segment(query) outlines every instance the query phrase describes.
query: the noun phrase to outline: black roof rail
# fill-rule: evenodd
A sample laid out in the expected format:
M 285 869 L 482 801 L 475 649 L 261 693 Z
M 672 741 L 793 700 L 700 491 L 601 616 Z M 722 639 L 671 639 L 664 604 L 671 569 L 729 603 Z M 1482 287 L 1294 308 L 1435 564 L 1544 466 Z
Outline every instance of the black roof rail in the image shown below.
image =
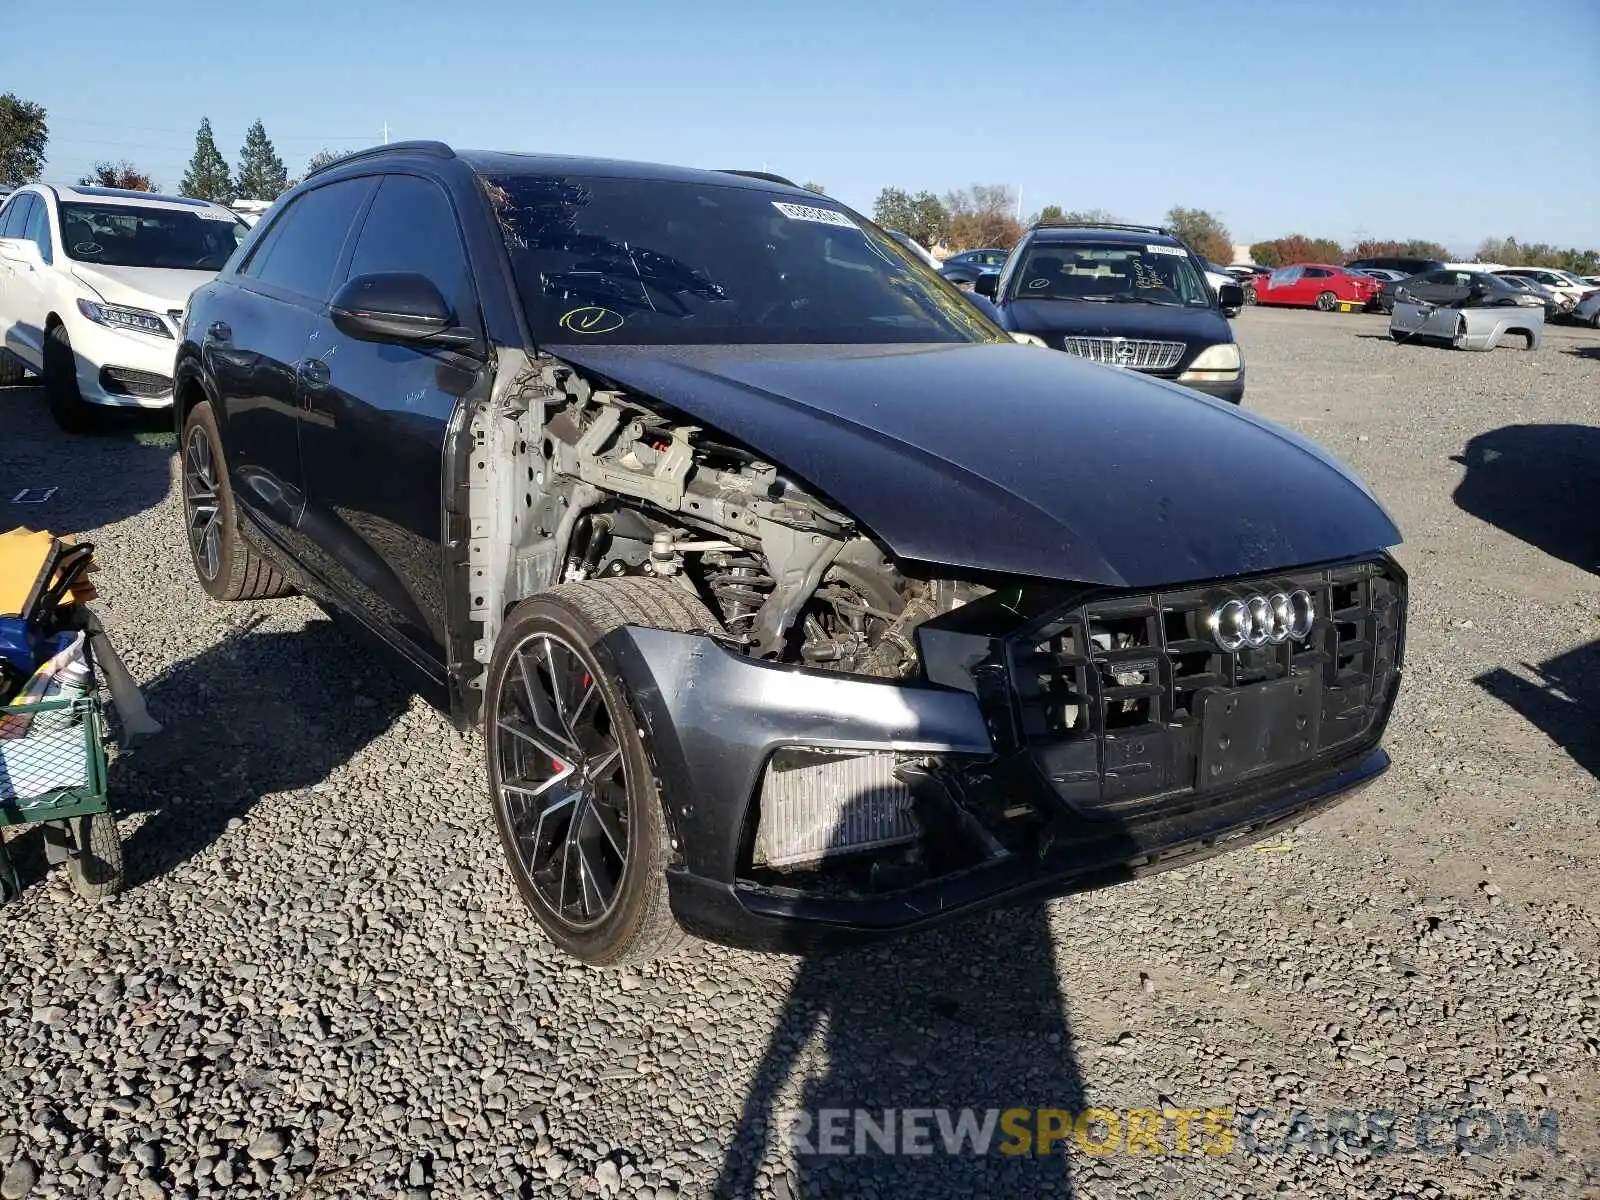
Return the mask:
M 348 153 L 308 172 L 305 177 L 309 178 L 333 167 L 346 164 L 353 161 L 395 153 L 420 154 L 445 159 L 452 159 L 456 157 L 452 147 L 437 140 L 417 139 L 387 143 Z
M 1074 220 L 1040 220 L 1031 227 L 1035 229 L 1060 228 L 1094 228 L 1153 233 L 1165 236 L 1176 236 L 1171 230 L 1160 226 L 1130 223 Z
M 801 186 L 787 178 L 770 172 L 738 169 L 721 169 L 720 173 L 732 174 L 796 188 Z

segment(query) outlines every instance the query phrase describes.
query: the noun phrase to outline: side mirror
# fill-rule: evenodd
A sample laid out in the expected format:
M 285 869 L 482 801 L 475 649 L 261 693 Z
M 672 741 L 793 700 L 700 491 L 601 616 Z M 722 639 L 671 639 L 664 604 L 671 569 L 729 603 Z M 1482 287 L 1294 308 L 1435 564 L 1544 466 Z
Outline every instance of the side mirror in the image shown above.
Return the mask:
M 1225 309 L 1237 309 L 1244 306 L 1244 294 L 1243 289 L 1239 284 L 1233 283 L 1221 284 L 1218 290 L 1219 304 Z
M 996 298 L 999 273 L 985 273 L 978 276 L 974 282 L 974 291 L 978 294 L 991 299 Z
M 342 332 L 359 341 L 456 346 L 471 344 L 477 337 L 472 331 L 457 327 L 453 312 L 435 285 L 423 275 L 395 272 L 360 275 L 348 281 L 335 295 L 329 307 L 333 323 Z

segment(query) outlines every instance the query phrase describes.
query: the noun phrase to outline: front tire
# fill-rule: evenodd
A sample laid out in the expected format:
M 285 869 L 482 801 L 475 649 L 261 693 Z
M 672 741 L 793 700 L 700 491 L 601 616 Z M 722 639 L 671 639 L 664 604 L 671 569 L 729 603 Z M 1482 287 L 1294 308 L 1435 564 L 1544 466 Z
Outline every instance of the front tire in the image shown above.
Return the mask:
M 485 727 L 489 789 L 499 833 L 518 892 L 553 943 L 586 963 L 601 965 L 665 957 L 687 939 L 671 913 L 664 876 L 672 852 L 651 762 L 605 635 L 628 624 L 685 632 L 717 630 L 717 622 L 699 600 L 678 585 L 664 580 L 626 578 L 562 585 L 524 600 L 510 612 L 498 638 L 486 686 Z
M 117 894 L 122 888 L 124 877 L 122 848 L 114 817 L 107 811 L 70 819 L 67 823 L 70 846 L 68 862 L 69 879 L 74 890 L 81 898 L 94 902 L 101 902 Z
M 67 432 L 83 434 L 94 432 L 99 425 L 101 416 L 95 407 L 84 400 L 77 379 L 75 355 L 65 326 L 57 323 L 48 330 L 43 351 L 43 382 L 50 412 L 58 427 Z
M 1325 291 L 1317 296 L 1315 304 L 1318 310 L 1325 312 L 1334 311 L 1338 303 L 1336 295 L 1330 291 Z
M 211 598 L 222 601 L 267 599 L 287 595 L 292 590 L 281 573 L 244 542 L 239 532 L 237 514 L 227 476 L 220 435 L 210 402 L 200 402 L 190 412 L 185 423 L 181 447 L 186 535 L 198 581 Z

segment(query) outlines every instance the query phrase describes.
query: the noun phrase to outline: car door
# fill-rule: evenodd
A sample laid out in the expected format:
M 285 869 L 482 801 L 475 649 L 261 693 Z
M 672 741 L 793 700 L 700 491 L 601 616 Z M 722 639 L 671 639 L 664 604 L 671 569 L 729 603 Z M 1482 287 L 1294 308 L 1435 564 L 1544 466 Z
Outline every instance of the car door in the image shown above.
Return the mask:
M 1286 267 L 1273 270 L 1258 287 L 1258 300 L 1269 304 L 1289 304 L 1295 302 L 1296 289 L 1303 274 L 1303 267 Z
M 460 349 L 359 341 L 338 330 L 326 312 L 318 317 L 303 374 L 302 448 L 308 506 L 303 528 L 315 540 L 330 583 L 381 631 L 402 641 L 442 678 L 445 650 L 442 527 L 442 463 L 446 432 L 460 398 L 471 388 L 484 361 L 477 353 Z M 399 271 L 424 275 L 449 302 L 459 325 L 482 328 L 460 227 L 447 192 L 433 180 L 410 174 L 385 175 L 364 217 L 341 282 L 364 275 Z
M 5 287 L 6 327 L 4 334 L 4 346 L 36 371 L 42 367 L 43 330 L 47 281 L 44 277 L 44 260 L 31 256 L 14 244 L 6 252 L 4 260 L 7 278 Z M 0 235 L 18 241 L 33 241 L 36 249 L 35 233 L 39 219 L 47 221 L 48 215 L 44 204 L 36 193 L 22 193 L 7 207 L 5 223 L 0 229 Z
M 373 179 L 360 178 L 332 183 L 295 197 L 254 247 L 227 289 L 219 289 L 210 324 L 202 332 L 202 354 L 220 395 L 227 466 L 236 501 L 269 536 L 283 543 L 296 558 L 303 559 L 309 544 L 299 528 L 305 502 L 301 464 L 298 367 L 304 359 L 311 334 L 358 215 L 373 190 Z
M 1331 271 L 1320 267 L 1307 267 L 1296 285 L 1294 293 L 1294 302 L 1298 304 L 1313 304 L 1317 296 L 1326 291 L 1336 291 Z

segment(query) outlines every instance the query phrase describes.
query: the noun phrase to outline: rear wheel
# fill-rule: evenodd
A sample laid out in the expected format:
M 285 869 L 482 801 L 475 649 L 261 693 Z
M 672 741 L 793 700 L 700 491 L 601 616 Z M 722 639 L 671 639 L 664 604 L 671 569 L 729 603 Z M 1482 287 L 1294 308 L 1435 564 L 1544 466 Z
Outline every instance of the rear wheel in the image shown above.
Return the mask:
M 75 433 L 88 433 L 97 428 L 101 415 L 95 407 L 84 400 L 78 384 L 75 355 L 65 326 L 57 323 L 48 330 L 43 351 L 43 381 L 49 408 L 53 418 L 62 430 Z
M 671 848 L 651 762 L 605 636 L 628 624 L 685 632 L 719 628 L 701 601 L 679 586 L 664 580 L 629 578 L 561 585 L 523 601 L 511 611 L 497 641 L 484 698 L 489 787 L 498 830 L 518 892 L 550 939 L 571 955 L 596 966 L 668 955 L 686 940 L 669 907 L 665 876 Z
M 1321 311 L 1327 312 L 1332 311 L 1337 307 L 1338 301 L 1337 297 L 1332 291 L 1325 291 L 1317 296 L 1316 301 L 1316 307 Z
M 231 489 L 226 475 L 220 437 L 209 401 L 195 405 L 187 417 L 182 442 L 182 471 L 186 533 L 196 574 L 204 590 L 214 599 L 226 601 L 265 599 L 289 594 L 291 588 L 280 572 L 246 544 L 240 535 Z
M 1257 295 L 1256 288 L 1252 285 L 1246 285 L 1243 289 L 1245 304 L 1254 306 L 1257 302 Z

